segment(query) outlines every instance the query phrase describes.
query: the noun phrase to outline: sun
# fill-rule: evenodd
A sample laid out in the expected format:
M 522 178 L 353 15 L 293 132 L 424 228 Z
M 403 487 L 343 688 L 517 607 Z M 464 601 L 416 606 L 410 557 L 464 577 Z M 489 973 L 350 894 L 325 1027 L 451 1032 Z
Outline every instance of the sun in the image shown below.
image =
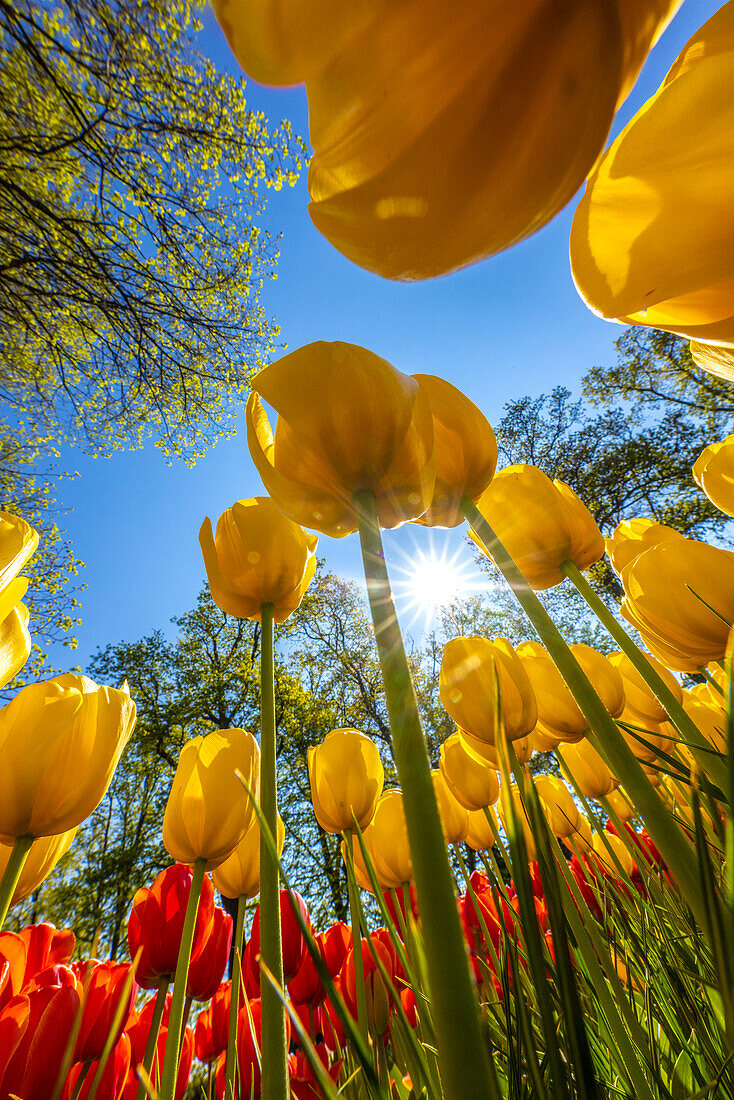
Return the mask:
M 479 590 L 478 578 L 472 564 L 461 560 L 463 551 L 459 550 L 449 554 L 445 548 L 438 552 L 434 547 L 427 552 L 417 548 L 396 571 L 398 575 L 394 586 L 405 611 L 414 619 L 424 617 L 427 624 L 440 610 L 468 597 Z

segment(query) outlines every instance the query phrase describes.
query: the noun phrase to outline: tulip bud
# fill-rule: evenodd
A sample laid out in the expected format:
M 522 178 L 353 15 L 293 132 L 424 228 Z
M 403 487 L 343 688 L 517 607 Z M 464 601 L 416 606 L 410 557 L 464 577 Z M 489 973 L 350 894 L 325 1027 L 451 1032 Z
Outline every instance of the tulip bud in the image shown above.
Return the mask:
M 94 1096 L 110 1098 L 110 1100 L 123 1100 L 125 1086 L 131 1066 L 131 1042 L 127 1034 L 123 1033 L 114 1046 L 104 1068 Z M 65 1087 L 62 1093 L 62 1100 L 90 1100 L 100 1063 L 97 1059 L 87 1063 L 85 1075 L 80 1087 L 80 1077 L 85 1068 L 84 1064 L 78 1063 L 72 1067 L 67 1077 Z
M 484 809 L 468 812 L 468 825 L 466 834 L 464 839 L 466 844 L 475 851 L 484 851 L 492 848 L 495 842 L 494 835 Z M 494 815 L 494 810 L 488 809 L 489 814 Z M 494 824 L 497 828 L 496 818 Z
M 227 1049 L 229 1016 L 231 997 L 231 980 L 221 984 L 219 988 L 214 994 L 208 1007 L 198 1015 L 194 1031 L 194 1046 L 196 1059 L 210 1065 Z
M 27 1024 L 20 1039 L 5 1064 L 1 1085 L 3 1097 L 43 1098 L 52 1096 L 81 1004 L 78 984 L 72 972 L 64 967 L 57 967 L 47 983 L 28 991 L 23 998 L 16 998 L 5 1006 L 5 1012 L 12 1014 L 16 1027 L 20 1018 L 26 1018 Z M 2 1048 L 0 1058 L 8 1055 Z M 25 1001 L 28 1006 L 26 1016 Z
M 30 895 L 47 879 L 58 863 L 70 848 L 77 831 L 76 827 L 69 831 L 48 837 L 40 837 L 34 840 L 22 869 L 10 905 L 15 905 Z M 0 880 L 4 872 L 12 851 L 12 845 L 0 844 Z
M 230 856 L 212 872 L 212 876 L 215 887 L 224 898 L 235 899 L 240 897 L 253 898 L 260 892 L 260 861 L 261 833 L 258 819 L 254 818 L 247 831 Z M 282 819 L 278 815 L 277 834 L 278 857 L 282 855 L 285 837 L 285 829 Z
M 260 621 L 262 604 L 273 604 L 275 622 L 283 622 L 297 609 L 315 571 L 317 538 L 287 518 L 273 500 L 267 497 L 256 497 L 237 502 L 220 516 L 217 524 L 216 537 L 212 536 L 211 521 L 207 518 L 202 525 L 199 537 L 212 596 L 215 602 L 223 611 L 236 617 Z
M 186 991 L 188 997 L 200 1002 L 208 1002 L 220 986 L 229 958 L 233 933 L 232 919 L 226 911 L 219 907 L 215 907 L 207 939 L 191 960 L 187 975 Z
M 436 461 L 436 480 L 433 498 L 427 511 L 413 522 L 425 526 L 454 527 L 463 523 L 465 518 L 461 509 L 461 502 L 464 497 L 476 502 L 489 484 L 495 472 L 497 461 L 497 445 L 493 430 L 481 411 L 460 391 L 443 379 L 435 376 L 418 374 L 413 376 L 429 400 L 433 421 Z
M 464 746 L 461 734 L 457 732 L 449 736 L 443 743 L 440 750 L 440 769 L 447 786 L 453 795 L 464 808 L 470 811 L 479 810 L 496 802 L 499 796 L 499 786 L 496 770 L 478 761 Z
M 79 980 L 82 997 L 82 1013 L 74 1053 L 74 1060 L 83 1062 L 101 1059 L 108 1038 L 113 1030 L 112 1026 L 116 1015 L 124 1004 L 115 1033 L 114 1044 L 120 1038 L 128 1015 L 133 1007 L 138 987 L 134 980 L 130 982 L 130 964 L 120 964 L 109 961 L 99 962 L 93 959 L 77 963 L 72 968 Z
M 299 970 L 288 984 L 288 991 L 292 1001 L 296 1005 L 312 1004 L 315 1008 L 324 998 L 325 992 L 314 961 L 307 948 L 304 954 Z M 319 951 L 323 958 L 323 938 L 317 934 L 314 938 Z
M 558 838 L 565 838 L 577 831 L 579 816 L 578 809 L 569 790 L 559 778 L 549 775 L 541 775 L 535 778 L 535 788 L 551 832 Z
M 727 754 L 727 716 L 725 707 L 712 702 L 702 702 L 691 693 L 686 690 L 683 694 L 683 706 L 686 712 L 692 719 L 707 743 L 717 752 L 723 755 Z M 678 745 L 679 752 L 686 746 Z
M 639 324 L 708 342 L 732 345 L 734 304 L 731 290 L 734 277 L 730 199 L 730 168 L 734 154 L 729 90 L 734 82 L 734 52 L 731 46 L 734 9 L 726 3 L 686 44 L 656 94 L 643 105 L 598 162 L 575 213 L 570 239 L 572 272 L 580 294 L 596 314 L 628 324 Z
M 612 774 L 601 756 L 585 737 L 576 744 L 564 745 L 563 759 L 578 789 L 585 797 L 602 798 L 613 791 L 619 783 Z
M 636 518 L 619 523 L 611 536 L 605 540 L 606 552 L 617 575 L 621 576 L 623 569 L 646 550 L 661 543 L 676 542 L 684 537 L 674 529 L 647 518 Z
M 621 579 L 625 594 L 621 609 L 622 614 L 640 633 L 649 650 L 668 667 L 678 671 L 692 672 L 725 655 L 730 622 L 734 621 L 734 553 L 698 541 L 680 538 L 656 545 L 640 554 L 622 570 Z
M 512 818 L 521 826 L 527 851 L 527 857 L 529 861 L 537 861 L 537 854 L 534 835 L 531 828 L 530 823 L 519 789 L 514 783 L 509 786 L 503 786 L 500 791 L 499 813 L 505 832 L 509 835 Z
M 142 988 L 156 988 L 162 978 L 172 979 L 176 969 L 192 877 L 191 868 L 179 864 L 167 868 L 157 876 L 150 888 L 143 887 L 135 895 L 127 927 L 130 957 L 134 960 L 142 949 L 136 969 L 136 980 Z M 214 892 L 210 879 L 204 876 L 197 914 L 191 960 L 195 960 L 209 936 L 214 916 Z
M 633 820 L 635 816 L 635 811 L 628 798 L 625 794 L 621 787 L 606 796 L 609 804 L 623 824 L 625 824 Z
M 367 1019 L 371 1034 L 381 1036 L 388 1026 L 391 1006 L 394 994 L 392 986 L 387 984 L 377 962 L 378 955 L 389 978 L 393 979 L 395 970 L 393 959 L 384 941 L 373 933 L 370 937 L 361 941 L 361 949 L 367 1007 Z M 342 983 L 342 992 L 345 1002 L 353 1017 L 357 1018 L 356 977 L 355 970 L 356 964 L 354 950 L 350 948 L 341 971 Z
M 185 744 L 180 754 L 163 821 L 163 841 L 170 855 L 179 862 L 190 864 L 203 857 L 207 862 L 207 870 L 217 867 L 230 856 L 249 828 L 255 816 L 254 805 L 243 784 L 242 778 L 256 798 L 259 793 L 260 761 L 259 747 L 251 733 L 234 727 L 194 738 Z
M 291 894 L 286 890 L 280 890 L 280 914 L 284 980 L 287 985 L 298 973 L 307 949 L 297 920 L 294 914 L 293 905 L 297 906 L 306 925 L 310 927 L 309 912 L 303 899 L 295 890 Z M 260 906 L 258 906 L 254 915 L 249 945 L 255 959 L 260 950 Z
M 537 642 L 526 641 L 519 646 L 517 652 L 531 683 L 538 706 L 538 731 L 558 742 L 572 742 L 580 740 L 588 730 L 588 722 L 575 701 L 561 674 L 547 650 Z M 621 714 L 625 699 L 621 676 L 605 657 L 588 645 L 572 644 L 570 649 L 603 704 L 614 718 Z
M 308 767 L 312 802 L 319 825 L 327 832 L 340 833 L 353 828 L 355 820 L 361 831 L 368 826 L 384 786 L 384 771 L 378 748 L 370 738 L 354 729 L 333 729 L 320 744 L 308 749 Z
M 629 878 L 636 870 L 636 866 L 625 843 L 619 837 L 607 832 L 603 840 L 598 833 L 593 836 L 593 848 L 595 859 L 601 866 L 605 873 L 615 878 L 620 874 L 618 867 L 608 849 L 612 849 L 617 860 Z
M 464 840 L 468 826 L 468 817 L 466 809 L 453 794 L 444 777 L 441 770 L 435 768 L 431 773 L 438 808 L 445 839 L 448 844 L 456 844 Z
M 476 737 L 464 730 L 458 730 L 462 745 L 469 756 L 481 763 L 487 765 L 496 772 L 500 772 L 502 768 L 499 752 L 495 746 Z M 512 749 L 519 764 L 527 763 L 535 749 L 534 736 L 537 729 L 537 725 L 531 735 L 517 739 L 512 742 Z
M 55 835 L 74 829 L 93 812 L 107 791 L 116 765 L 135 725 L 136 711 L 126 683 L 122 690 L 98 686 L 88 678 L 70 673 L 23 688 L 0 712 L 0 789 L 4 793 L 0 805 L 0 837 L 15 838 L 30 834 L 35 837 Z
M 0 594 L 17 575 L 22 570 L 37 548 L 39 539 L 38 532 L 21 518 L 6 511 L 0 511 Z
M 21 984 L 27 985 L 44 969 L 55 966 L 64 966 L 69 963 L 75 947 L 75 934 L 69 929 L 56 929 L 54 925 L 49 923 L 44 924 L 25 926 L 18 935 L 18 939 L 25 945 L 24 968 Z M 10 933 L 2 933 L 3 938 Z
M 392 789 L 384 792 L 378 802 L 371 822 L 364 834 L 364 840 L 379 883 L 383 889 L 400 888 L 403 883 L 412 881 L 413 871 L 409 848 L 402 793 L 399 789 Z M 357 849 L 355 845 L 355 857 Z
M 641 724 L 650 723 L 659 724 L 668 720 L 668 714 L 640 673 L 624 653 L 618 651 L 608 655 L 608 660 L 619 672 L 622 677 L 625 695 L 626 707 Z M 681 687 L 677 679 L 662 664 L 649 654 L 644 655 L 652 670 L 659 676 L 679 703 L 681 700 Z
M 494 746 L 499 718 L 503 722 L 505 735 L 511 742 L 523 737 L 534 728 L 537 717 L 536 701 L 528 678 L 517 655 L 509 642 L 501 638 L 494 641 L 477 636 L 453 638 L 444 648 L 440 672 L 439 687 L 441 701 L 450 716 L 462 730 Z M 496 711 L 498 690 L 500 714 Z
M 32 642 L 27 628 L 30 612 L 25 604 L 18 602 L 9 610 L 0 623 L 0 688 L 4 687 L 17 675 L 27 662 L 32 648 Z M 17 581 L 13 581 L 5 591 L 7 593 L 17 585 Z M 0 596 L 0 603 L 4 602 Z
M 340 971 L 349 948 L 351 940 L 351 929 L 344 922 L 340 921 L 331 925 L 322 936 L 322 946 L 324 957 L 330 976 L 334 979 Z
M 582 570 L 600 559 L 604 552 L 604 540 L 595 521 L 586 507 L 569 486 L 558 480 L 552 481 L 539 469 L 530 465 L 511 465 L 498 472 L 477 503 L 478 508 L 532 588 L 543 590 L 559 583 L 565 578 L 561 566 L 569 560 Z M 485 554 L 487 550 L 477 535 L 470 531 L 470 535 Z
M 730 435 L 726 439 L 712 444 L 705 448 L 694 465 L 692 471 L 694 479 L 712 503 L 721 511 L 730 516 L 734 516 L 734 435 Z
M 433 423 L 428 399 L 415 380 L 365 348 L 341 342 L 316 342 L 296 350 L 255 375 L 246 412 L 249 450 L 259 474 L 276 503 L 297 523 L 339 538 L 357 529 L 358 517 L 353 498 L 359 490 L 375 493 L 380 526 L 389 528 L 422 515 L 431 503 L 435 478 Z M 263 397 L 279 414 L 274 436 L 259 398 Z

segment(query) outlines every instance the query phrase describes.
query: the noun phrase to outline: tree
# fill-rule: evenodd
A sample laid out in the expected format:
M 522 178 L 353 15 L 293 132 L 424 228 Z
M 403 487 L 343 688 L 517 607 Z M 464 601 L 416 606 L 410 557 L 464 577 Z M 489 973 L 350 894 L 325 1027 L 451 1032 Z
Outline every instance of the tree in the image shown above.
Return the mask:
M 44 568 L 52 581 L 37 584 L 32 594 L 35 634 L 48 640 L 69 627 L 74 595 L 63 584 L 64 570 L 75 562 L 54 528 L 49 456 L 64 441 L 101 455 L 116 447 L 135 447 L 151 436 L 167 454 L 185 453 L 191 461 L 208 442 L 231 429 L 234 403 L 272 348 L 278 331 L 258 303 L 263 280 L 273 276 L 278 246 L 258 224 L 267 190 L 295 180 L 301 147 L 286 123 L 269 133 L 264 117 L 247 110 L 243 81 L 220 73 L 196 51 L 196 0 L 63 0 L 50 6 L 37 0 L 0 0 L 0 69 L 4 94 L 0 125 L 0 415 L 5 443 L 0 451 L 0 497 L 5 507 L 47 527 Z
M 645 515 L 695 538 L 705 538 L 721 530 L 728 519 L 717 510 L 693 482 L 690 468 L 706 445 L 728 434 L 734 418 L 734 401 L 728 384 L 695 367 L 686 342 L 671 334 L 630 327 L 616 343 L 619 359 L 613 367 L 594 367 L 583 380 L 583 398 L 573 401 L 570 391 L 560 386 L 536 398 L 527 396 L 509 403 L 496 431 L 500 452 L 509 463 L 529 462 L 569 484 L 586 503 L 604 533 L 608 535 L 621 520 Z M 608 594 L 618 596 L 620 591 L 610 569 L 600 564 L 592 575 Z

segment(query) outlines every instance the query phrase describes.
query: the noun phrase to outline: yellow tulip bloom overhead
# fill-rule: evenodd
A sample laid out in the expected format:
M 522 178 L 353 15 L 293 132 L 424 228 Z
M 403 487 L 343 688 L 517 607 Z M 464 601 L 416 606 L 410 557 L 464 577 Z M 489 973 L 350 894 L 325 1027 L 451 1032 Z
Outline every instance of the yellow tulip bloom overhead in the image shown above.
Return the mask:
M 6 616 L 0 622 L 0 688 L 5 687 L 24 666 L 30 655 L 32 643 L 28 629 L 29 612 L 25 604 L 19 603 L 12 607 Z M 15 586 L 18 581 L 13 581 L 5 591 Z
M 431 774 L 443 831 L 447 844 L 454 844 L 462 842 L 465 838 L 468 828 L 468 813 L 464 805 L 455 797 L 444 776 L 441 769 L 433 769 Z
M 272 498 L 293 521 L 337 538 L 357 530 L 358 520 L 353 497 L 361 490 L 375 493 L 380 525 L 389 528 L 422 515 L 432 502 L 435 479 L 433 420 L 428 399 L 415 380 L 365 348 L 341 342 L 315 342 L 292 352 L 255 376 L 246 411 L 248 444 L 253 461 Z M 279 415 L 274 435 L 260 398 L 270 404 Z
M 534 728 L 537 718 L 537 705 L 530 682 L 519 658 L 508 641 L 500 638 L 493 640 L 476 636 L 454 638 L 444 646 L 439 681 L 440 698 L 445 709 L 461 730 L 482 741 L 494 744 L 500 719 L 508 740 L 513 741 L 525 737 Z M 498 687 L 501 713 L 497 714 L 496 700 Z
M 667 667 L 682 672 L 692 672 L 724 657 L 730 625 L 734 620 L 734 553 L 697 541 L 681 537 L 652 547 L 640 554 L 621 571 L 621 581 L 625 595 L 621 608 L 622 615 L 638 630 L 649 650 Z
M 181 751 L 163 820 L 163 842 L 171 857 L 181 863 L 191 864 L 205 858 L 207 870 L 212 870 L 224 862 L 233 852 L 255 819 L 254 805 L 237 773 L 238 771 L 255 797 L 259 797 L 260 753 L 257 743 L 251 734 L 237 727 L 196 737 L 186 743 Z
M 555 776 L 549 775 L 541 775 L 534 778 L 535 787 L 551 832 L 558 838 L 568 837 L 577 831 L 580 815 L 571 793 L 562 780 Z
M 469 811 L 476 811 L 494 804 L 499 796 L 499 786 L 497 774 L 494 768 L 477 760 L 476 756 L 467 750 L 461 733 L 457 732 L 448 737 L 440 746 L 440 768 L 445 781 L 453 795 L 463 807 Z
M 734 348 L 691 341 L 690 346 L 690 353 L 696 365 L 714 375 L 728 381 L 734 381 Z
M 274 622 L 283 622 L 298 607 L 315 571 L 317 538 L 289 519 L 269 497 L 257 497 L 237 502 L 219 517 L 215 538 L 208 517 L 201 526 L 199 538 L 212 597 L 222 610 L 233 616 L 260 621 L 262 604 L 272 603 L 274 607 Z
M 594 311 L 605 318 L 667 330 L 704 343 L 734 344 L 734 222 L 731 211 L 734 147 L 734 0 L 729 0 L 687 43 L 657 93 L 641 108 L 604 155 L 591 177 L 574 218 L 571 236 L 571 267 L 580 295 Z
M 604 552 L 604 540 L 590 512 L 570 487 L 557 480 L 553 481 L 534 465 L 517 464 L 506 467 L 498 472 L 477 503 L 478 510 L 487 521 L 532 588 L 542 590 L 560 583 L 565 578 L 560 565 L 570 560 L 582 571 L 601 558 Z M 469 534 L 485 554 L 487 550 L 471 529 Z
M 49 876 L 57 864 L 70 848 L 77 831 L 76 827 L 66 832 L 46 837 L 40 837 L 34 840 L 21 871 L 19 879 L 14 891 L 11 904 L 16 904 L 32 894 Z M 12 845 L 0 844 L 0 880 L 5 870 L 12 850 Z
M 413 522 L 426 526 L 455 527 L 466 521 L 460 506 L 464 497 L 476 502 L 491 481 L 497 465 L 497 446 L 493 429 L 481 411 L 458 389 L 442 378 L 418 374 L 413 376 L 428 398 L 433 418 L 436 464 L 436 479 L 433 499 L 427 511 Z
M 384 769 L 377 746 L 370 738 L 355 729 L 345 728 L 331 731 L 321 743 L 308 749 L 308 768 L 312 802 L 319 825 L 327 832 L 340 833 L 353 828 L 355 821 L 363 832 L 372 819 L 378 799 L 382 794 L 384 782 Z
M 490 823 L 484 810 L 468 811 L 468 826 L 464 841 L 469 847 L 476 851 L 484 851 L 492 848 L 495 843 L 494 834 Z M 487 813 L 491 816 L 495 829 L 499 833 L 499 826 L 494 809 L 488 809 Z
M 76 827 L 92 813 L 106 793 L 119 758 L 132 732 L 136 717 L 136 709 L 126 683 L 121 690 L 97 685 L 89 678 L 69 673 L 23 688 L 0 713 L 0 837 L 16 838 L 28 835 L 39 837 L 60 834 Z
M 398 889 L 403 883 L 412 881 L 413 871 L 406 825 L 402 791 L 396 788 L 384 792 L 378 802 L 371 822 L 363 835 L 375 873 L 383 889 Z M 354 848 L 356 861 L 359 846 L 355 844 Z
M 624 568 L 643 552 L 651 547 L 664 542 L 675 542 L 685 537 L 677 531 L 648 518 L 637 518 L 621 522 L 615 529 L 611 536 L 605 540 L 607 554 L 616 573 L 620 576 Z
M 472 0 L 454 0 L 450 14 L 436 0 L 312 0 L 214 0 L 215 12 L 245 73 L 272 85 L 306 82 L 312 157 L 309 173 L 310 213 L 314 224 L 339 251 L 359 265 L 390 279 L 414 280 L 444 274 L 498 252 L 535 232 L 561 210 L 580 186 L 602 148 L 617 106 L 629 91 L 650 48 L 679 5 L 680 0 Z
M 492 744 L 474 736 L 461 728 L 458 732 L 462 746 L 469 756 L 481 763 L 487 765 L 495 771 L 500 773 L 502 766 L 498 751 Z M 512 743 L 513 751 L 519 764 L 524 764 L 529 760 L 535 747 L 532 743 L 533 734 L 515 739 Z
M 576 744 L 563 746 L 563 759 L 579 791 L 586 797 L 601 798 L 612 792 L 619 784 L 598 752 L 585 737 Z
M 5 511 L 0 511 L 0 592 L 14 579 L 36 550 L 39 539 L 38 532 L 19 517 Z
M 255 819 L 230 856 L 212 871 L 212 879 L 215 887 L 223 896 L 232 899 L 241 897 L 252 898 L 260 892 L 260 853 L 261 835 L 259 821 Z M 278 855 L 282 855 L 285 838 L 285 829 L 282 819 L 278 816 L 277 831 L 277 839 Z
M 668 722 L 668 714 L 630 659 L 619 650 L 608 655 L 608 660 L 619 672 L 622 678 L 626 701 L 625 714 L 628 710 L 632 718 L 637 720 L 639 724 Z M 645 658 L 677 701 L 681 702 L 682 692 L 680 684 L 670 671 L 650 654 L 644 654 Z
M 537 642 L 527 641 L 518 646 L 517 653 L 530 680 L 538 705 L 538 723 L 535 731 L 558 742 L 572 742 L 580 740 L 588 730 L 588 723 L 575 701 L 560 672 L 546 649 Z M 613 717 L 618 717 L 624 707 L 625 697 L 621 676 L 603 654 L 584 644 L 572 644 L 569 648 L 605 707 Z
M 734 435 L 730 435 L 726 439 L 712 444 L 705 448 L 695 463 L 692 470 L 694 479 L 706 495 L 718 509 L 730 516 L 734 516 Z

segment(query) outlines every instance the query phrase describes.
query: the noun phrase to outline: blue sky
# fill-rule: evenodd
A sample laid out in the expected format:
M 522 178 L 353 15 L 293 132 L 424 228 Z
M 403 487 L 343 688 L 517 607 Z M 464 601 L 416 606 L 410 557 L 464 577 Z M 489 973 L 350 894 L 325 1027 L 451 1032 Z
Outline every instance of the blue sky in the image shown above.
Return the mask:
M 317 339 L 340 339 L 368 346 L 407 373 L 424 372 L 447 377 L 481 407 L 491 422 L 499 419 L 506 401 L 528 394 L 538 394 L 562 383 L 573 390 L 589 367 L 614 361 L 614 341 L 623 330 L 594 317 L 577 297 L 568 268 L 568 237 L 575 200 L 543 231 L 509 251 L 462 272 L 425 283 L 403 285 L 385 281 L 349 264 L 314 230 L 308 217 L 305 172 L 297 187 L 271 194 L 264 225 L 282 238 L 277 280 L 266 285 L 261 302 L 281 327 L 281 340 L 291 349 Z M 84 665 L 97 648 L 119 640 L 135 641 L 191 607 L 205 577 L 196 534 L 205 515 L 215 518 L 234 501 L 264 492 L 248 456 L 243 428 L 237 438 L 217 444 L 190 470 L 181 460 L 170 465 L 154 446 L 97 460 L 68 449 L 62 456 L 62 466 L 80 475 L 61 487 L 62 500 L 71 508 L 61 521 L 85 567 L 81 578 L 86 584 L 76 653 L 58 649 L 51 655 L 57 666 Z M 687 0 L 650 56 L 638 84 L 615 120 L 615 133 L 657 87 L 685 41 L 721 5 L 708 0 Z M 409 526 L 385 536 L 389 565 L 403 569 L 419 550 L 457 551 L 468 564 L 473 557 L 459 532 L 430 532 Z M 299 134 L 307 134 L 307 110 L 303 89 L 274 90 L 248 85 L 249 106 L 264 111 L 273 125 L 288 117 Z M 319 552 L 333 571 L 354 579 L 361 573 L 357 535 L 341 540 L 320 539 Z M 207 13 L 199 46 L 219 67 L 239 71 L 214 18 Z

